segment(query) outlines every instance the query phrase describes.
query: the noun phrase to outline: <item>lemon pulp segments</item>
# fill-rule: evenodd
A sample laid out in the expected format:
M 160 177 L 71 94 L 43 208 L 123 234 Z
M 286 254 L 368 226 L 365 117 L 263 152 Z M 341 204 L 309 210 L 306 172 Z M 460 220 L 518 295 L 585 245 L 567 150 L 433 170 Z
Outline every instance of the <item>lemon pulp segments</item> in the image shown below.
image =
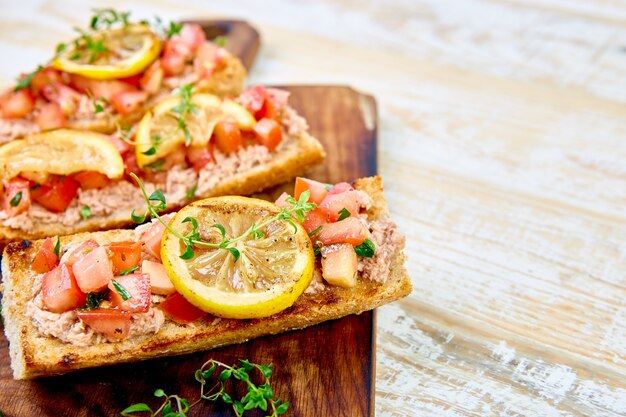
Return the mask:
M 241 253 L 238 260 L 227 250 L 215 248 L 194 248 L 196 257 L 187 261 L 180 258 L 185 249 L 179 238 L 166 229 L 162 242 L 161 254 L 164 265 L 177 291 L 193 304 L 205 311 L 217 316 L 237 319 L 266 317 L 277 313 L 291 306 L 311 282 L 314 265 L 314 255 L 311 242 L 305 230 L 298 224 L 294 233 L 293 226 L 278 219 L 262 229 L 264 236 L 257 239 L 249 236 L 231 245 Z M 198 221 L 200 235 L 206 241 L 217 242 L 221 240 L 220 230 L 211 226 L 217 223 L 223 225 L 228 240 L 244 233 L 253 223 L 257 224 L 279 213 L 280 209 L 274 204 L 261 200 L 233 196 L 212 198 L 198 201 L 180 210 L 169 223 L 172 228 L 184 235 L 192 229 L 190 223 L 182 223 L 189 215 Z
M 150 28 L 142 24 L 131 24 L 123 28 L 111 29 L 95 33 L 91 37 L 93 42 L 102 41 L 105 51 L 94 55 L 83 47 L 68 48 L 60 53 L 52 62 L 52 66 L 62 71 L 82 75 L 94 79 L 114 79 L 132 76 L 141 72 L 159 56 L 162 46 L 162 41 Z
M 114 145 L 102 134 L 91 132 L 66 129 L 61 129 L 28 136 L 24 139 L 12 141 L 0 147 L 0 178 L 4 180 L 10 179 L 24 172 L 42 172 L 50 174 L 65 175 L 87 170 L 99 172 L 111 178 L 120 178 L 124 172 L 123 160 Z

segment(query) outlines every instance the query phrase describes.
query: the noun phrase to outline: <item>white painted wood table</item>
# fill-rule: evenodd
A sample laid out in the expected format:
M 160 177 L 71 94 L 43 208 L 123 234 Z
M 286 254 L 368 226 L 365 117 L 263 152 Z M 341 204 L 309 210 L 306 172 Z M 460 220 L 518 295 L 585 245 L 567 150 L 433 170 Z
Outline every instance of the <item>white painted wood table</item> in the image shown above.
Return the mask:
M 275 83 L 348 84 L 376 96 L 380 107 L 379 161 L 392 213 L 408 236 L 408 265 L 415 289 L 409 298 L 379 310 L 377 330 L 376 405 L 377 416 L 625 416 L 626 412 L 626 3 L 622 1 L 502 0 L 345 1 L 292 2 L 271 0 L 227 2 L 144 0 L 131 3 L 134 13 L 142 17 L 237 17 L 250 21 L 260 30 L 263 44 L 249 82 Z M 83 26 L 90 8 L 108 5 L 128 9 L 128 2 L 23 1 L 0 4 L 0 82 L 7 86 L 18 73 L 37 66 L 58 41 L 71 37 L 71 26 Z

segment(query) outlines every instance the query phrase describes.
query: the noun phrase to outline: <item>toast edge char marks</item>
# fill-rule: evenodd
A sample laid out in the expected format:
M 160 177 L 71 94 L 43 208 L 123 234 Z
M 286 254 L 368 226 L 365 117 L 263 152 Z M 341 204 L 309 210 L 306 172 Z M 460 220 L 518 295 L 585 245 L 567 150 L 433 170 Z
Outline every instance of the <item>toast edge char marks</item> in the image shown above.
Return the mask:
M 392 258 L 388 278 L 383 285 L 360 278 L 357 286 L 349 289 L 328 286 L 324 291 L 311 295 L 302 295 L 292 307 L 269 318 L 249 320 L 220 319 L 210 316 L 190 325 L 182 326 L 167 320 L 158 334 L 139 337 L 116 343 L 105 343 L 93 346 L 80 347 L 65 343 L 53 338 L 40 336 L 26 313 L 26 304 L 32 296 L 33 275 L 29 270 L 30 262 L 43 241 L 21 241 L 12 243 L 6 248 L 2 260 L 2 271 L 4 290 L 3 311 L 6 335 L 10 345 L 11 365 L 16 379 L 25 379 L 65 373 L 75 370 L 117 363 L 132 362 L 166 355 L 177 355 L 207 350 L 221 346 L 240 343 L 262 336 L 298 329 L 352 314 L 358 314 L 406 296 L 411 292 L 412 286 L 404 265 L 405 257 L 402 247 L 398 247 Z M 367 213 L 372 220 L 388 219 L 388 214 L 380 177 L 357 179 L 355 186 L 371 195 L 374 204 Z M 133 238 L 135 233 L 131 230 L 114 230 L 109 231 L 61 237 L 62 244 L 94 238 L 102 243 Z

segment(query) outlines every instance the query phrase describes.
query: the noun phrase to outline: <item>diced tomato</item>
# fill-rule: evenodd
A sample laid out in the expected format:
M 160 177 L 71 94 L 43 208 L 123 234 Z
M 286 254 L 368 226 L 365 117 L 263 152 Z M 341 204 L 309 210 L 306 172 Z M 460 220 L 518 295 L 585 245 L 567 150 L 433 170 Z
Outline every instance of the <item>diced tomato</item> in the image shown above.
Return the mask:
M 41 93 L 47 100 L 58 104 L 66 115 L 72 115 L 76 110 L 82 95 L 75 90 L 61 83 L 54 83 L 43 86 L 41 90 Z
M 34 272 L 40 274 L 48 272 L 53 269 L 58 265 L 59 261 L 59 257 L 55 254 L 54 249 L 55 243 L 52 238 L 49 237 L 44 240 L 44 242 L 35 256 L 32 262 L 31 267 Z
M 281 115 L 282 108 L 278 106 L 275 102 L 267 98 L 266 97 L 261 108 L 255 115 L 255 119 L 260 120 L 266 118 L 278 121 Z
M 355 216 L 359 213 L 360 205 L 360 201 L 358 193 L 353 190 L 337 194 L 328 193 L 321 203 L 318 206 L 327 213 L 329 222 L 337 221 L 341 215 L 342 210 L 347 210 L 351 216 Z
M 124 241 L 122 242 L 116 242 L 106 245 L 112 255 L 111 259 L 113 266 L 113 273 L 117 274 L 122 271 L 132 268 L 139 265 L 142 243 L 134 241 Z
M 79 186 L 78 182 L 71 177 L 67 176 L 55 176 L 51 181 L 36 188 L 31 189 L 31 195 L 34 201 L 35 201 L 49 210 L 55 212 L 61 212 L 65 211 L 77 194 Z
M 349 217 L 338 222 L 325 224 L 320 232 L 314 236 L 314 240 L 316 239 L 324 245 L 328 245 L 336 243 L 348 243 L 355 246 L 360 245 L 369 235 L 368 231 L 362 223 L 355 217 Z
M 189 163 L 196 172 L 199 172 L 204 166 L 213 161 L 213 157 L 212 150 L 213 145 L 211 141 L 208 146 L 191 146 L 187 148 L 187 158 Z
M 163 69 L 166 76 L 173 76 L 180 75 L 184 71 L 185 65 L 185 56 L 181 55 L 174 52 L 164 53 L 161 59 L 161 65 Z
M 43 88 L 48 85 L 56 83 L 62 83 L 63 81 L 61 74 L 59 71 L 51 67 L 46 67 L 37 73 L 33 78 L 30 83 L 30 88 L 33 93 L 37 96 L 41 94 Z
M 2 118 L 23 118 L 30 114 L 34 110 L 35 101 L 31 92 L 27 89 L 22 89 L 16 92 L 11 92 L 4 101 L 2 107 Z
M 77 317 L 89 326 L 96 332 L 101 333 L 111 338 L 120 340 L 126 338 L 129 333 L 131 322 L 131 313 L 118 310 L 102 308 L 97 309 L 77 311 Z
M 310 233 L 315 230 L 319 227 L 327 224 L 327 216 L 325 212 L 321 209 L 317 208 L 308 213 L 305 219 L 302 224 L 306 231 Z M 317 231 L 316 236 L 318 232 Z
M 237 125 L 233 120 L 228 119 L 218 123 L 215 127 L 214 132 L 215 144 L 220 151 L 227 154 L 237 151 L 242 145 L 242 137 L 241 132 Z
M 205 44 L 206 40 L 206 35 L 204 31 L 200 25 L 192 23 L 185 23 L 179 35 L 176 35 L 172 38 L 179 40 L 190 47 L 192 52 L 195 52 L 201 45 Z
M 132 179 L 128 174 L 133 173 L 140 175 L 141 171 L 137 163 L 136 156 L 135 152 L 127 152 L 123 155 L 123 159 L 126 177 L 130 180 Z M 134 180 L 133 181 L 134 184 Z
M 71 270 L 67 265 L 62 264 L 44 275 L 42 281 L 42 297 L 45 307 L 50 311 L 56 313 L 60 313 L 82 307 L 86 301 L 86 296 L 79 288 Z
M 275 204 L 281 208 L 289 208 L 293 207 L 291 205 L 287 203 L 287 199 L 291 196 L 286 192 L 284 192 L 276 199 Z
M 121 139 L 115 134 L 111 135 L 108 135 L 107 138 L 116 148 L 120 154 L 121 155 L 123 155 L 131 149 L 131 146 L 126 142 Z
M 61 261 L 69 267 L 72 267 L 78 260 L 83 258 L 89 253 L 100 246 L 95 240 L 91 239 L 83 242 L 69 252 L 68 252 L 62 257 Z
M 128 83 L 118 80 L 97 80 L 74 74 L 70 75 L 70 84 L 80 92 L 85 93 L 89 93 L 95 99 L 103 98 L 107 101 L 111 101 L 114 96 L 124 92 L 137 90 L 134 86 Z
M 266 91 L 264 87 L 259 85 L 256 85 L 251 87 L 246 90 L 238 97 L 238 101 L 251 113 L 254 115 L 262 109 L 266 96 Z
M 356 253 L 352 245 L 343 243 L 322 247 L 321 252 L 322 276 L 330 284 L 346 288 L 354 287 L 357 282 L 357 268 L 358 262 Z
M 346 182 L 341 182 L 336 184 L 328 191 L 329 196 L 330 195 L 339 194 L 344 193 L 344 192 L 353 190 L 353 189 L 352 185 Z
M 62 128 L 66 126 L 67 122 L 67 118 L 60 105 L 56 103 L 46 103 L 40 108 L 39 112 L 35 118 L 35 122 L 42 131 Z
M 105 175 L 96 171 L 84 171 L 71 175 L 79 184 L 81 189 L 95 189 L 102 188 L 109 184 L 111 180 Z
M 31 196 L 29 188 L 30 184 L 28 180 L 17 177 L 4 184 L 3 201 L 2 199 L 3 206 L 3 210 L 11 217 L 15 216 L 28 210 L 31 204 Z
M 280 143 L 282 139 L 282 131 L 279 123 L 272 119 L 263 118 L 254 125 L 253 130 L 255 133 L 257 138 L 261 144 L 267 147 L 270 152 L 274 151 Z
M 145 72 L 140 80 L 140 85 L 141 89 L 149 94 L 156 94 L 161 87 L 164 76 L 164 71 L 160 60 L 156 60 Z
M 288 91 L 280 89 L 274 88 L 265 88 L 266 94 L 268 100 L 272 101 L 275 106 L 281 109 L 287 105 L 290 94 Z
M 207 315 L 207 313 L 198 308 L 185 299 L 180 293 L 174 293 L 166 298 L 164 301 L 160 303 L 158 307 L 172 320 L 180 324 L 188 324 Z
M 187 152 L 186 148 L 183 146 L 179 146 L 177 149 L 169 153 L 165 158 L 165 162 L 160 168 L 164 171 L 166 171 L 173 167 L 177 165 L 182 165 L 186 164 L 186 160 Z
M 218 47 L 211 43 L 205 43 L 199 47 L 196 53 L 196 57 L 194 58 L 193 65 L 195 74 L 202 78 L 210 77 L 215 71 L 218 65 L 219 60 L 218 53 Z
M 136 91 L 129 91 L 120 93 L 112 97 L 111 102 L 118 113 L 122 115 L 126 115 L 134 112 L 140 109 L 143 104 L 148 98 L 148 94 L 144 91 L 134 90 Z
M 110 292 L 109 299 L 114 307 L 118 308 L 124 311 L 137 312 L 144 312 L 148 311 L 151 302 L 150 297 L 151 293 L 150 288 L 150 277 L 146 274 L 141 273 L 137 274 L 132 274 L 121 276 L 117 276 L 113 279 L 131 296 L 125 301 L 111 280 L 108 285 Z
M 159 221 L 156 221 L 143 233 L 140 239 L 144 244 L 144 250 L 158 259 L 161 260 L 161 256 L 160 252 L 161 242 L 165 228 Z
M 79 287 L 85 293 L 101 291 L 106 288 L 113 277 L 112 263 L 110 257 L 108 249 L 103 246 L 99 246 L 75 262 L 72 267 L 73 272 Z
M 141 269 L 142 273 L 150 275 L 151 292 L 155 294 L 166 295 L 174 294 L 175 289 L 163 265 L 163 264 L 147 260 L 143 260 Z
M 119 81 L 129 84 L 137 88 L 140 88 L 140 81 L 142 77 L 142 73 L 139 73 L 134 75 L 122 78 L 119 78 Z
M 328 193 L 327 189 L 328 185 L 317 181 L 304 178 L 298 176 L 295 181 L 294 194 L 294 199 L 299 200 L 300 196 L 304 191 L 309 190 L 310 192 L 309 202 L 312 202 L 319 206 Z

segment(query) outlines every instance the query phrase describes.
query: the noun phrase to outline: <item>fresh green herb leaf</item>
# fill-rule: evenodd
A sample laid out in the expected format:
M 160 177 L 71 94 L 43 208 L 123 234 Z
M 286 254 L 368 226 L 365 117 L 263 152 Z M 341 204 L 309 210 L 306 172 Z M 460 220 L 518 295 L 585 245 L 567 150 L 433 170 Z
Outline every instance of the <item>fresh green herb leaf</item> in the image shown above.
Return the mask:
M 154 201 L 158 202 L 155 206 L 155 204 L 151 205 L 158 211 L 162 211 L 165 210 L 166 206 L 166 199 L 162 191 L 157 189 L 150 195 L 149 200 L 150 201 Z
M 141 153 L 148 156 L 150 156 L 156 154 L 156 148 L 153 146 L 147 150 Z
M 224 381 L 230 378 L 232 374 L 233 369 L 229 367 L 229 369 L 226 369 L 221 372 L 218 379 L 221 381 Z
M 309 237 L 312 237 L 318 233 L 323 229 L 323 226 L 319 226 L 313 230 L 309 233 Z
M 84 205 L 79 211 L 80 214 L 82 218 L 86 220 L 87 219 L 91 217 L 92 212 L 90 206 L 86 205 Z
M 184 25 L 181 23 L 171 22 L 170 20 L 169 25 L 167 29 L 165 34 L 167 39 L 171 38 L 175 35 L 180 34 L 181 31 Z
M 343 208 L 338 212 L 339 216 L 337 221 L 340 221 L 348 217 L 350 217 L 351 213 L 345 208 Z
M 114 9 L 110 8 L 106 8 L 102 9 L 93 9 L 95 14 L 91 17 L 89 26 L 93 30 L 99 30 L 107 28 L 110 28 L 115 25 L 120 24 L 124 27 L 128 26 L 130 16 L 130 12 L 120 12 Z
M 139 403 L 129 406 L 120 413 L 124 416 L 128 416 L 130 414 L 140 412 L 148 412 L 152 413 L 152 410 L 147 404 L 143 403 Z
M 220 231 L 222 238 L 225 238 L 226 231 L 223 225 L 219 224 L 216 223 L 211 226 L 212 228 L 216 228 Z
M 10 201 L 10 205 L 11 207 L 15 207 L 19 205 L 21 201 L 22 197 L 22 191 L 19 191 L 12 197 Z
M 164 159 L 160 159 L 144 166 L 143 168 L 145 168 L 153 172 L 164 172 L 162 171 L 161 166 L 165 164 L 166 161 Z
M 24 76 L 19 78 L 16 85 L 14 89 L 14 92 L 16 92 L 29 87 L 33 79 L 43 68 L 40 64 L 34 71 Z
M 321 253 L 321 248 L 322 247 L 318 246 L 314 248 L 314 254 L 315 256 L 319 256 Z
M 198 182 L 196 182 L 189 190 L 186 195 L 185 200 L 186 198 L 186 201 L 192 200 L 196 195 L 198 184 Z
M 155 389 L 154 396 L 157 397 L 164 397 L 166 396 L 165 392 L 161 389 L 157 389 L 156 391 Z
M 86 304 L 84 308 L 85 309 L 94 309 L 99 307 L 101 302 L 105 299 L 107 295 L 107 291 L 101 291 L 103 292 L 95 293 L 87 293 L 86 298 Z
M 192 246 L 191 245 L 187 245 L 185 251 L 181 256 L 180 254 L 180 258 L 186 260 L 192 259 L 195 255 L 195 253 Z
M 144 222 L 145 221 L 147 217 L 147 213 L 143 215 L 138 215 L 135 213 L 135 209 L 132 210 L 131 217 L 132 221 L 136 224 L 140 224 Z
M 115 279 L 111 279 L 111 283 L 112 283 L 116 291 L 122 298 L 125 301 L 133 297 L 132 296 L 122 285 L 120 285 Z
M 220 36 L 222 35 L 215 37 L 212 41 L 214 44 L 220 47 L 225 47 L 227 43 L 228 39 L 226 36 Z
M 235 262 L 239 259 L 240 255 L 240 253 L 237 249 L 232 247 L 224 248 L 227 250 L 234 256 L 235 260 Z
M 130 274 L 139 269 L 139 266 L 134 266 L 132 267 L 121 271 L 116 275 L 121 276 L 122 276 Z
M 358 256 L 369 258 L 373 257 L 375 253 L 375 249 L 376 249 L 375 245 L 371 240 L 367 239 L 365 239 L 362 244 L 359 245 L 354 248 L 357 255 Z
M 60 243 L 60 237 L 57 236 L 57 240 L 54 248 L 54 252 L 57 257 L 60 257 L 61 244 Z

